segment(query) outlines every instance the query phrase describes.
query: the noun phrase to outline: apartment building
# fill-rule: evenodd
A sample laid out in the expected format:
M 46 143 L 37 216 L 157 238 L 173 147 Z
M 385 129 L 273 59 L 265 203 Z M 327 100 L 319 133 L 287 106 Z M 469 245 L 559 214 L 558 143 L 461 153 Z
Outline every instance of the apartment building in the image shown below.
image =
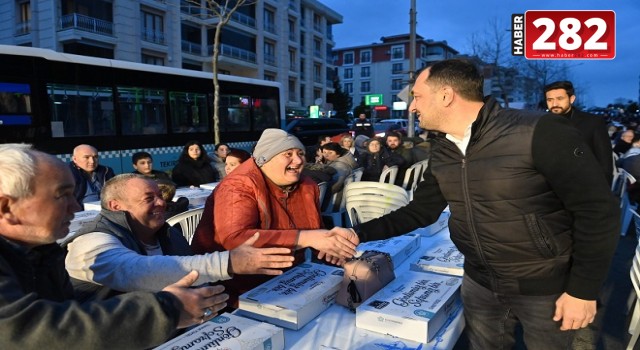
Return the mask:
M 388 115 L 393 118 L 407 118 L 407 110 L 392 110 L 393 102 L 400 101 L 398 94 L 408 83 L 409 79 L 410 57 L 410 45 L 409 34 L 403 34 L 394 36 L 382 37 L 380 43 L 351 47 L 334 49 L 333 53 L 338 77 L 342 85 L 342 90 L 351 96 L 354 108 L 364 100 L 365 96 L 371 94 L 383 94 L 383 106 L 376 106 L 379 115 Z M 417 70 L 433 62 L 453 57 L 459 52 L 448 45 L 446 41 L 436 41 L 416 35 L 416 44 L 415 61 Z
M 206 0 L 5 0 L 0 3 L 0 44 L 31 46 L 51 49 L 56 51 L 203 71 L 212 71 L 212 57 L 215 27 L 219 20 L 208 8 Z M 276 81 L 282 84 L 287 108 L 303 108 L 324 100 L 327 93 L 333 92 L 333 75 L 335 71 L 332 52 L 334 44 L 331 26 L 342 23 L 342 16 L 315 0 L 257 0 L 239 8 L 222 31 L 218 69 L 219 73 Z

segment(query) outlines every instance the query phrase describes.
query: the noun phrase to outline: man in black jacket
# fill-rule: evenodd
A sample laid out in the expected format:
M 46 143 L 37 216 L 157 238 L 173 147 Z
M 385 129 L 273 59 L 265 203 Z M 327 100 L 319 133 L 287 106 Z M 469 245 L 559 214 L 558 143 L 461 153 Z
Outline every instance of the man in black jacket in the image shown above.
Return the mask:
M 64 266 L 64 253 L 55 241 L 66 236 L 75 211 L 80 208 L 73 194 L 74 180 L 67 166 L 52 156 L 31 149 L 27 144 L 3 144 L 0 148 L 0 349 L 145 349 L 159 345 L 175 334 L 175 330 L 208 320 L 226 305 L 227 296 L 221 286 L 196 288 L 189 288 L 199 275 L 193 271 L 180 280 L 157 293 L 136 292 L 124 294 L 101 302 L 81 303 L 74 300 L 74 293 Z
M 75 181 L 74 195 L 80 205 L 87 202 L 99 201 L 101 190 L 107 180 L 115 176 L 113 169 L 99 164 L 98 152 L 93 146 L 82 144 L 75 147 L 73 151 L 72 162 L 68 164 Z
M 573 105 L 576 99 L 574 88 L 570 81 L 556 81 L 544 87 L 544 91 L 548 110 L 552 113 L 567 118 L 573 126 L 579 130 L 583 139 L 598 161 L 610 185 L 613 178 L 613 162 L 612 155 L 613 153 L 611 141 L 608 135 L 605 121 L 598 116 L 581 111 Z
M 576 130 L 564 119 L 548 114 L 501 108 L 495 99 L 482 96 L 483 79 L 476 67 L 469 61 L 454 59 L 437 62 L 419 75 L 413 88 L 413 101 L 409 109 L 417 113 L 422 129 L 443 132 L 432 141 L 431 159 L 412 201 L 406 206 L 384 216 L 353 227 L 362 242 L 400 235 L 433 223 L 448 204 L 450 208 L 449 230 L 451 238 L 465 258 L 464 277 L 461 293 L 470 344 L 479 349 L 509 349 L 515 344 L 514 328 L 519 321 L 522 325 L 526 347 L 532 349 L 566 349 L 571 345 L 574 330 L 586 327 L 594 320 L 598 293 L 614 253 L 620 226 L 619 209 L 597 161 Z

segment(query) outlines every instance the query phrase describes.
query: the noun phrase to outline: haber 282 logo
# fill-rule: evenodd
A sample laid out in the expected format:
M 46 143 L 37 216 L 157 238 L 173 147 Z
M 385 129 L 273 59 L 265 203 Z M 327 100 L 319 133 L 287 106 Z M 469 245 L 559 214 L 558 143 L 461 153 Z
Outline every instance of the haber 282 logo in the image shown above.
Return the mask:
M 573 11 L 565 10 L 560 11 L 550 10 L 531 10 L 521 14 L 512 14 L 512 56 L 524 56 L 528 59 L 611 59 L 615 58 L 615 12 L 608 10 Z

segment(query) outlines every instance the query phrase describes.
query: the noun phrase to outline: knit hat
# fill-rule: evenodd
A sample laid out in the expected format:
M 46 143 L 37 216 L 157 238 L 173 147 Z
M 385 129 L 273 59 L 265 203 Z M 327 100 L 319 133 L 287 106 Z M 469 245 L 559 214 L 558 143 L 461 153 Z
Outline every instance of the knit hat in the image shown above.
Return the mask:
M 272 129 L 265 129 L 262 134 L 255 147 L 253 154 L 256 164 L 260 167 L 270 160 L 275 156 L 280 153 L 290 149 L 299 149 L 304 150 L 305 148 L 298 138 L 290 134 L 283 130 L 271 128 Z

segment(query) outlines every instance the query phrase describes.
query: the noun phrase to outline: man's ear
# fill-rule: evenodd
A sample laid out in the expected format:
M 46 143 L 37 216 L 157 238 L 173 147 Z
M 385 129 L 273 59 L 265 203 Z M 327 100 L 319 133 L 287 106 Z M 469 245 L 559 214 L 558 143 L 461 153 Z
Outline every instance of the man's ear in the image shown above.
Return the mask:
M 10 224 L 17 224 L 18 222 L 17 218 L 13 212 L 13 209 L 15 206 L 16 201 L 9 197 L 0 194 L 0 220 L 3 220 Z
M 454 97 L 454 91 L 451 87 L 447 86 L 443 86 L 445 87 L 442 87 L 441 92 L 443 106 L 447 107 L 450 106 L 453 101 Z
M 122 206 L 118 200 L 113 200 L 113 199 L 109 201 L 108 200 L 107 206 L 110 211 L 120 211 L 122 210 Z
M 571 95 L 569 98 L 570 104 L 573 104 L 576 98 L 576 97 L 575 95 Z

